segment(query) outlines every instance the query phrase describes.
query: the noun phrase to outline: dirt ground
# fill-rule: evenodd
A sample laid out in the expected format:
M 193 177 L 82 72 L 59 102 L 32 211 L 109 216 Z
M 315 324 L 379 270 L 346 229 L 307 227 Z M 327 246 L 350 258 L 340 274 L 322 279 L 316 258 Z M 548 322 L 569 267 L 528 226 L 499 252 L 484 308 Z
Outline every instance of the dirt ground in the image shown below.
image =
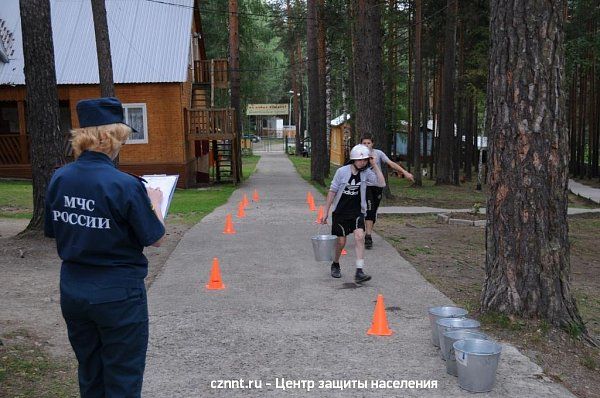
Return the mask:
M 77 396 L 76 363 L 67 339 L 65 326 L 60 313 L 58 283 L 60 266 L 53 240 L 44 238 L 21 238 L 14 236 L 27 225 L 24 220 L 0 219 L 0 355 L 0 397 L 66 397 Z M 548 376 L 563 383 L 580 397 L 600 397 L 600 350 L 588 347 L 566 333 L 541 322 L 516 320 L 500 316 L 481 315 L 478 311 L 479 295 L 484 274 L 483 266 L 485 253 L 483 228 L 438 224 L 435 215 L 421 216 L 388 216 L 380 216 L 376 229 L 434 285 L 457 303 L 469 309 L 472 315 L 480 319 L 488 332 L 498 340 L 511 342 L 541 366 Z M 570 217 L 572 281 L 582 315 L 592 333 L 600 337 L 600 261 L 597 238 L 600 227 L 600 215 Z M 149 272 L 147 284 L 151 284 L 160 272 L 166 260 L 190 226 L 180 219 L 170 218 L 167 227 L 168 238 L 162 248 L 148 248 Z
M 562 383 L 579 397 L 600 397 L 600 350 L 586 345 L 576 338 L 576 334 L 555 329 L 543 321 L 526 321 L 495 314 L 479 314 L 479 299 L 485 274 L 484 268 L 485 256 L 484 228 L 480 227 L 438 224 L 436 215 L 414 216 L 383 215 L 378 218 L 375 230 L 395 246 L 401 255 L 417 268 L 426 279 L 459 305 L 468 309 L 471 316 L 480 319 L 484 330 L 498 340 L 510 342 L 542 367 L 548 376 Z M 576 295 L 580 312 L 590 332 L 600 339 L 600 251 L 598 247 L 598 232 L 600 228 L 600 213 L 591 215 L 570 216 L 569 220 L 571 249 L 572 287 Z
M 54 241 L 41 236 L 22 238 L 14 236 L 25 228 L 27 221 L 15 219 L 0 219 L 0 397 L 50 397 L 77 396 L 76 373 L 76 363 L 66 335 L 66 327 L 60 313 L 59 292 L 60 260 L 57 255 Z M 149 262 L 149 274 L 145 284 L 150 285 L 160 272 L 167 258 L 177 245 L 181 237 L 191 226 L 174 217 L 167 221 L 167 238 L 160 248 L 147 248 L 146 252 Z

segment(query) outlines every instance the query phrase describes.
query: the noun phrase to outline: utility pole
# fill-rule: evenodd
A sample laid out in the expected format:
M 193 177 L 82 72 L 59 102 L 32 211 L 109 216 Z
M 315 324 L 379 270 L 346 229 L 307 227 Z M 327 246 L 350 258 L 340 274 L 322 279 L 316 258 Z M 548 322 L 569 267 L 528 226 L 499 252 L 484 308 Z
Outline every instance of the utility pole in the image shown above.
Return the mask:
M 240 100 L 239 47 L 239 25 L 238 0 L 229 0 L 229 57 L 230 79 L 231 96 L 230 101 L 231 106 L 235 111 L 235 116 L 236 136 L 234 140 L 235 144 L 232 149 L 236 152 L 237 161 L 236 164 L 236 182 L 240 182 L 242 173 L 241 148 L 241 107 Z
M 115 97 L 114 87 L 112 61 L 106 11 L 105 4 L 105 0 L 91 0 L 96 42 L 100 88 L 102 97 Z

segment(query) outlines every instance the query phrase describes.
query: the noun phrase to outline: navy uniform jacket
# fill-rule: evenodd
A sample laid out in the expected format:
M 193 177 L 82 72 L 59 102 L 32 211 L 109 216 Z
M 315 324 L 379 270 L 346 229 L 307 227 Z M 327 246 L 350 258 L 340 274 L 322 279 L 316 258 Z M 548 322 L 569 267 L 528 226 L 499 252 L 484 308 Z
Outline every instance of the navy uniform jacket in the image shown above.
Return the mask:
M 141 181 L 135 177 L 118 170 L 108 156 L 100 152 L 84 151 L 77 160 L 57 170 L 51 179 L 46 196 L 45 215 L 45 236 L 56 239 L 58 254 L 63 261 L 61 277 L 69 279 L 81 277 L 104 281 L 128 279 L 143 279 L 147 274 L 147 259 L 143 253 L 143 248 L 157 242 L 163 235 L 166 229 L 155 214 L 145 188 Z

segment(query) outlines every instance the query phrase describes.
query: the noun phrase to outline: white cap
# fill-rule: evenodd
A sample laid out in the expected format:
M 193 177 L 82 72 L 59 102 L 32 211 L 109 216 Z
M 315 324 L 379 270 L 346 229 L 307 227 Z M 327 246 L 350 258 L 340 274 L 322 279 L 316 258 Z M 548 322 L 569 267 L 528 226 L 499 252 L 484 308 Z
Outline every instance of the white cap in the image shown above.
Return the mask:
M 368 147 L 362 144 L 357 144 L 359 145 L 354 146 L 350 152 L 350 160 L 355 160 L 368 159 L 370 156 L 370 151 Z

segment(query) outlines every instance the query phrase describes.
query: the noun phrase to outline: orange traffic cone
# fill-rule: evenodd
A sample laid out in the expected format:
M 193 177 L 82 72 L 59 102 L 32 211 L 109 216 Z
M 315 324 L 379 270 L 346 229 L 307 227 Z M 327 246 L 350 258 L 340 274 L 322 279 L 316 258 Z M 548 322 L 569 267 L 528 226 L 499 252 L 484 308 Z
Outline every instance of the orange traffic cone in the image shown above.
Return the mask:
M 242 200 L 242 201 L 244 208 L 248 207 L 249 203 L 248 199 L 246 194 L 244 194 Z
M 210 290 L 221 290 L 225 288 L 225 286 L 222 281 L 219 266 L 219 260 L 215 257 L 213 260 L 210 276 L 209 282 L 206 284 L 206 288 Z
M 240 202 L 238 206 L 238 210 L 237 215 L 238 218 L 245 218 L 246 214 L 245 216 L 244 206 L 243 202 Z
M 318 209 L 316 209 L 313 197 L 311 196 L 309 203 L 309 210 L 311 211 L 315 211 Z
M 256 189 L 255 189 L 253 193 L 252 200 L 257 203 L 259 202 L 259 195 Z
M 345 248 L 343 250 L 342 248 L 341 255 L 347 255 L 347 252 Z
M 322 219 L 323 219 L 324 215 L 324 210 L 322 205 L 320 205 L 318 210 L 318 214 L 315 222 L 319 224 L 320 224 Z
M 306 203 L 309 204 L 310 204 L 312 196 L 311 192 L 309 191 L 308 190 L 306 197 Z
M 233 226 L 231 214 L 227 214 L 226 219 L 225 228 L 223 232 L 225 234 L 235 234 L 236 232 Z
M 388 326 L 384 303 L 383 294 L 378 294 L 374 315 L 371 327 L 367 332 L 368 335 L 386 336 L 390 336 L 393 332 Z

